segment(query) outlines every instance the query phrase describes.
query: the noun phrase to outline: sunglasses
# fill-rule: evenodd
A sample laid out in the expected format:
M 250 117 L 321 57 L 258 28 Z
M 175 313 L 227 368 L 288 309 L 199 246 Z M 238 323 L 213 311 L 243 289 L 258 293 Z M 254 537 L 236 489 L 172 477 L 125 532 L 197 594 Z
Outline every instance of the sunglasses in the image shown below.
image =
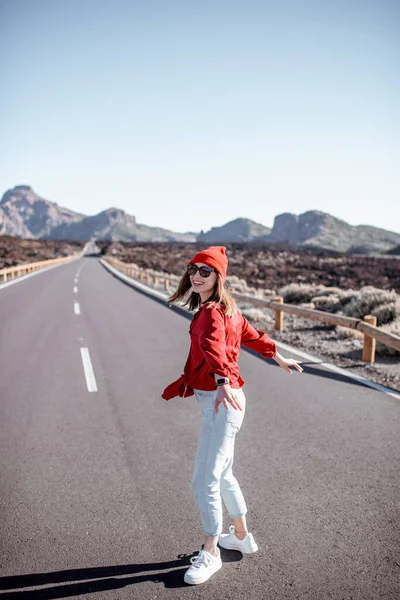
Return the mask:
M 211 268 L 206 266 L 201 266 L 199 267 L 193 264 L 191 264 L 187 266 L 186 271 L 190 277 L 195 276 L 198 271 L 200 275 L 200 276 L 207 279 L 214 270 L 214 269 Z

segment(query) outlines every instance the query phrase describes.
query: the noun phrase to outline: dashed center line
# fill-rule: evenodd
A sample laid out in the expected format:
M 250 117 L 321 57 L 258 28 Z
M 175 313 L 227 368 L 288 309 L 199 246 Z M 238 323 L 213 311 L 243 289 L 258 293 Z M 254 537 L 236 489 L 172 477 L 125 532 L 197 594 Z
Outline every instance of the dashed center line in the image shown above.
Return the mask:
M 95 377 L 92 365 L 88 348 L 81 347 L 81 355 L 84 371 L 87 387 L 89 392 L 97 392 L 97 386 Z
M 78 289 L 76 285 L 73 289 L 73 292 L 76 293 L 77 293 Z
M 77 302 L 75 302 L 74 305 L 74 313 L 76 314 L 80 314 L 80 304 Z

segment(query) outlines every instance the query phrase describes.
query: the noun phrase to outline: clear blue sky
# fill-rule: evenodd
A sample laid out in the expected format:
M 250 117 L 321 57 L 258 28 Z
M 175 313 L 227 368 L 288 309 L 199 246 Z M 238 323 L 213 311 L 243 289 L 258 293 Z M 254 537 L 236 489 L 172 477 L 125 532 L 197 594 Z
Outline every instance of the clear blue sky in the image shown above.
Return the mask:
M 400 232 L 399 164 L 400 150 L 399 106 L 400 2 L 393 0 L 223 0 L 0 0 L 0 68 L 1 94 L 0 194 L 17 184 L 30 184 L 39 195 L 76 211 L 91 215 L 114 205 L 134 215 L 140 223 L 182 231 L 204 231 L 238 217 L 247 217 L 271 227 L 275 214 L 320 209 L 354 224 L 369 224 Z

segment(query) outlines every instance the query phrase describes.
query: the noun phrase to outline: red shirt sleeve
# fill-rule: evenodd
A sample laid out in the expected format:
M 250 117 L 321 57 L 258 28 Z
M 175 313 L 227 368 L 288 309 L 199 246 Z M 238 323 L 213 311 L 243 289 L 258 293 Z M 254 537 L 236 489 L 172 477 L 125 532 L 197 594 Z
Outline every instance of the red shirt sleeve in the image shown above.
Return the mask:
M 241 339 L 241 344 L 257 352 L 266 358 L 272 358 L 276 355 L 277 351 L 276 343 L 264 332 L 260 330 L 256 330 L 247 320 L 242 314 L 243 323 Z
M 204 307 L 199 321 L 199 346 L 205 358 L 206 363 L 212 375 L 216 374 L 229 378 L 230 374 L 229 362 L 226 353 L 225 327 L 224 318 L 221 312 L 218 308 L 212 306 L 210 307 Z

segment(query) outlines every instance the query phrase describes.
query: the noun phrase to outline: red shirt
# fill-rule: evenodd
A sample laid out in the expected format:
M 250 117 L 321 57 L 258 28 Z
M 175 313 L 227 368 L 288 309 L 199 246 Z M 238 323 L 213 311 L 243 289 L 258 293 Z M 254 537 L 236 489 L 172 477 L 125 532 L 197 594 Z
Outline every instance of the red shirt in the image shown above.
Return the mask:
M 240 375 L 238 362 L 241 344 L 256 351 L 266 358 L 273 358 L 277 352 L 276 344 L 265 332 L 255 329 L 239 311 L 233 317 L 228 317 L 221 306 L 210 303 L 205 303 L 194 316 L 189 329 L 191 341 L 190 351 L 181 378 L 166 388 L 163 394 L 164 399 L 168 399 L 177 395 L 184 396 L 193 395 L 193 389 L 210 391 L 216 389 L 214 374 L 229 378 L 231 387 L 236 389 L 243 386 L 244 381 Z

